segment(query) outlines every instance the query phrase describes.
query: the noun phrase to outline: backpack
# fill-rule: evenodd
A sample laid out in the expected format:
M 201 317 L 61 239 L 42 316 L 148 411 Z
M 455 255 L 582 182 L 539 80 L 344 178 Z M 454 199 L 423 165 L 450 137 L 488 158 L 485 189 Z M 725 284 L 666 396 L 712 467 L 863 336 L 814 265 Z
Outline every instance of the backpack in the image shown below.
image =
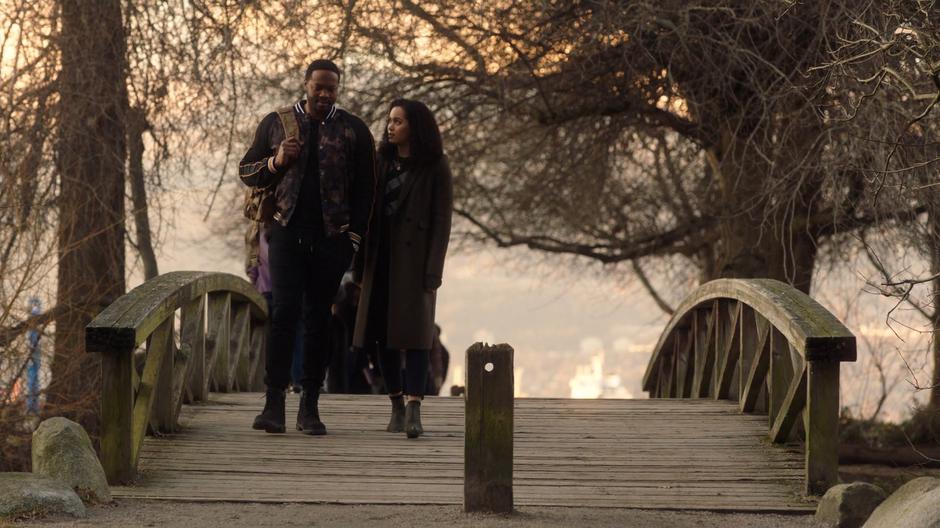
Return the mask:
M 248 187 L 245 192 L 243 211 L 245 217 L 255 222 L 270 223 L 273 219 L 276 208 L 275 190 L 284 174 L 280 173 L 267 187 Z M 284 130 L 284 138 L 299 137 L 299 127 L 291 105 L 278 109 L 277 113 Z

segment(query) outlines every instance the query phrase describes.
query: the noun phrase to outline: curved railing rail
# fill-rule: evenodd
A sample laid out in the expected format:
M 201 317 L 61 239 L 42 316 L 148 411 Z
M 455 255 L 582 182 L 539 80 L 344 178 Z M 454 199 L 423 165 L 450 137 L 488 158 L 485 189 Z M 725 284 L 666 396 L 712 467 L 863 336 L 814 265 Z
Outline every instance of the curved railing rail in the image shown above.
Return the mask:
M 225 392 L 263 389 L 265 331 L 268 319 L 266 302 L 247 281 L 230 273 L 184 272 L 167 273 L 144 283 L 117 300 L 98 315 L 86 328 L 86 351 L 101 353 L 102 375 L 101 400 L 101 461 L 110 483 L 126 482 L 134 478 L 141 446 L 146 433 L 167 433 L 177 429 L 177 419 L 182 403 L 207 400 L 209 390 Z M 135 350 L 146 341 L 146 354 L 135 355 Z M 181 312 L 178 334 L 175 327 L 177 309 Z
M 738 401 L 742 412 L 767 414 L 769 418 L 769 439 L 775 443 L 805 440 L 806 493 L 821 494 L 838 482 L 839 369 L 841 361 L 856 361 L 856 343 L 854 335 L 833 315 L 807 295 L 779 281 L 768 279 L 719 279 L 703 285 L 682 302 L 659 339 L 643 379 L 643 389 L 654 398 L 710 398 Z

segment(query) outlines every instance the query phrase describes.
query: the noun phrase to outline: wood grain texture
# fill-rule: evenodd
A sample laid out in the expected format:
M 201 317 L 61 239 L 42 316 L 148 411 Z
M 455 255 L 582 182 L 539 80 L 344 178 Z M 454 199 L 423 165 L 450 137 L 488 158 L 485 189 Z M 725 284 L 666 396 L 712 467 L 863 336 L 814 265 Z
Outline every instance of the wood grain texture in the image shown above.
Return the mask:
M 770 433 L 770 440 L 776 443 L 782 443 L 788 441 L 791 437 L 790 433 L 798 418 L 802 416 L 805 405 L 807 391 L 806 386 L 806 369 L 793 379 L 788 389 L 781 407 L 781 411 L 777 416 L 772 426 Z
M 191 371 L 188 378 L 188 393 L 191 397 L 191 401 L 186 401 L 187 404 L 193 401 L 205 401 L 208 397 L 208 381 L 206 373 L 205 332 L 205 296 L 201 296 L 196 300 L 190 302 L 183 307 L 181 313 L 181 334 L 180 338 L 181 348 L 188 347 L 190 353 Z
M 134 379 L 136 372 L 133 365 L 133 355 L 132 351 L 110 354 L 102 354 L 101 359 L 102 378 L 100 460 L 108 480 L 112 484 L 128 482 L 133 478 L 134 472 L 132 448 L 132 428 L 134 397 Z
M 176 310 L 205 294 L 215 292 L 230 292 L 235 301 L 250 303 L 253 318 L 267 319 L 267 308 L 265 299 L 243 278 L 228 273 L 184 271 L 177 271 L 164 274 L 145 282 L 118 299 L 99 314 L 86 328 L 86 347 L 88 351 L 107 353 L 112 350 L 130 350 L 144 342 L 157 327 Z
M 810 512 L 816 503 L 803 499 L 803 452 L 790 447 L 768 445 L 766 417 L 740 414 L 735 403 L 727 401 L 676 399 L 636 400 L 516 399 L 514 402 L 513 492 L 515 505 L 576 506 L 780 512 Z M 264 404 L 261 393 L 212 394 L 208 403 L 182 407 L 181 433 L 145 439 L 140 461 L 141 477 L 137 485 L 112 488 L 115 496 L 157 499 L 247 502 L 299 502 L 359 504 L 463 504 L 464 402 L 461 398 L 428 397 L 421 409 L 426 435 L 413 441 L 384 431 L 390 409 L 386 396 L 323 394 L 319 407 L 331 434 L 320 438 L 292 432 L 276 436 L 249 429 L 253 418 Z M 298 396 L 288 395 L 288 417 L 297 411 Z
M 718 335 L 719 364 L 717 375 L 715 399 L 730 399 L 740 356 L 740 335 L 738 324 L 741 319 L 742 305 L 735 301 L 724 301 L 724 313 L 728 315 L 720 319 Z M 737 390 L 734 390 L 735 396 L 737 396 Z
M 702 285 L 684 300 L 675 310 L 673 316 L 666 326 L 655 348 L 643 381 L 643 390 L 653 391 L 658 371 L 656 367 L 663 349 L 672 345 L 673 334 L 678 330 L 689 326 L 696 310 L 703 307 L 710 307 L 716 299 L 734 299 L 749 306 L 785 336 L 787 341 L 807 360 L 817 360 L 856 361 L 856 341 L 854 335 L 832 314 L 809 296 L 782 282 L 771 279 L 717 279 Z
M 206 400 L 213 367 L 217 361 L 226 363 L 217 375 L 218 385 L 225 390 L 232 390 L 233 381 L 237 378 L 242 389 L 256 384 L 249 349 L 253 342 L 249 323 L 264 329 L 267 317 L 267 303 L 246 280 L 230 274 L 207 272 L 171 272 L 150 280 L 124 295 L 102 311 L 85 329 L 86 350 L 102 355 L 102 393 L 101 458 L 110 482 L 123 482 L 131 479 L 145 433 L 169 433 L 177 429 L 177 416 L 184 402 Z M 211 350 L 206 358 L 205 312 L 207 294 L 210 299 Z M 260 364 L 263 351 L 259 334 L 254 343 L 254 365 Z M 177 309 L 180 313 L 180 345 L 177 350 L 174 326 Z M 233 301 L 237 303 L 234 332 L 230 332 Z M 239 354 L 229 359 L 230 338 Z M 136 352 L 145 341 L 148 345 L 146 354 Z
M 754 342 L 754 353 L 749 370 L 745 378 L 743 393 L 739 403 L 742 412 L 752 412 L 756 410 L 762 392 L 766 385 L 765 381 L 770 359 L 770 328 L 767 322 L 758 316 L 755 320 L 754 337 L 747 336 L 743 338 L 746 343 Z
M 158 399 L 157 393 L 164 363 L 172 346 L 173 336 L 173 319 L 166 319 L 153 333 L 148 346 L 147 357 L 133 409 L 131 452 L 131 461 L 136 465 L 146 432 L 150 425 L 154 403 Z
M 807 368 L 807 401 L 806 464 L 807 474 L 805 491 L 810 494 L 824 494 L 829 487 L 838 483 L 838 453 L 839 437 L 838 433 L 839 401 L 839 363 L 834 361 L 812 361 Z
M 465 363 L 467 371 L 465 414 L 464 469 L 464 510 L 468 512 L 485 512 L 508 513 L 513 510 L 513 430 L 514 423 L 513 366 L 513 348 L 506 344 L 492 346 L 476 343 L 467 350 Z
M 230 337 L 231 372 L 229 377 L 233 380 L 235 391 L 249 391 L 250 379 L 250 306 L 245 303 L 237 303 L 232 308 L 232 318 Z
M 693 342 L 695 357 L 694 361 L 695 371 L 692 387 L 692 397 L 706 397 L 709 393 L 713 367 L 715 362 L 714 351 L 714 325 L 717 314 L 717 302 L 713 302 L 711 307 L 696 310 L 693 315 Z
M 158 378 L 153 388 L 153 402 L 150 417 L 150 429 L 161 433 L 172 432 L 176 427 L 176 409 L 174 399 L 174 375 L 177 352 L 174 336 L 174 318 L 172 314 L 152 335 L 147 354 L 148 361 L 145 365 L 145 371 L 151 359 L 156 357 L 154 348 L 158 346 L 166 347 L 160 353 L 162 357 L 159 370 Z
M 252 320 L 251 329 L 250 374 L 249 372 L 250 384 L 248 390 L 253 391 L 263 391 L 265 387 L 264 379 L 265 375 L 265 365 L 266 345 L 268 326 L 264 322 Z
M 207 356 L 211 362 L 209 369 L 210 387 L 212 391 L 221 392 L 231 392 L 234 384 L 233 373 L 231 368 L 232 356 L 230 336 L 231 332 L 231 294 L 227 292 L 216 292 L 208 295 L 208 312 L 207 316 L 208 324 L 206 340 Z
M 770 351 L 767 377 L 768 405 L 768 426 L 772 428 L 776 421 L 777 415 L 781 412 L 793 374 L 793 368 L 790 357 L 790 347 L 782 333 L 772 329 L 770 339 Z

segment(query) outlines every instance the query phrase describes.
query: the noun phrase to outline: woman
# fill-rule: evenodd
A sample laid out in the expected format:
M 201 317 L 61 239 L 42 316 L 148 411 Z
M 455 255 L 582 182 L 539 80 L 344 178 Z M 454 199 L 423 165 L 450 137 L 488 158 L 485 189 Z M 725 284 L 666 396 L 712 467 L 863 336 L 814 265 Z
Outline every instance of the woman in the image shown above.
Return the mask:
M 430 351 L 434 332 L 436 292 L 440 285 L 450 233 L 452 208 L 452 176 L 443 152 L 441 136 L 432 112 L 421 102 L 399 98 L 390 105 L 388 122 L 378 153 L 380 187 L 377 193 L 363 259 L 357 262 L 357 273 L 363 281 L 353 344 L 358 347 L 378 345 L 382 372 L 392 406 L 392 414 L 387 430 L 391 432 L 405 432 L 409 439 L 423 435 L 419 409 L 426 389 Z M 404 355 L 404 380 L 401 372 Z

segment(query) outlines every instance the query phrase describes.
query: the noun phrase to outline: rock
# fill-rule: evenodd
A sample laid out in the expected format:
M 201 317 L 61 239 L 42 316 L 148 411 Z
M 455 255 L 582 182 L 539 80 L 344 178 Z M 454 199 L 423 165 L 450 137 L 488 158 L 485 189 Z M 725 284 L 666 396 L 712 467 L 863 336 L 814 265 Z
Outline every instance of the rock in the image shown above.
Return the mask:
M 885 492 L 880 488 L 871 484 L 862 482 L 836 485 L 829 489 L 819 503 L 815 517 L 818 522 L 826 526 L 838 528 L 858 528 L 862 526 L 872 513 L 886 498 Z
M 57 417 L 44 420 L 32 435 L 32 463 L 33 473 L 58 480 L 72 487 L 85 501 L 110 502 L 111 496 L 105 474 L 87 434 L 80 425 L 65 418 Z
M 913 480 L 903 485 L 882 503 L 872 514 L 864 526 L 866 528 L 940 528 L 940 479 L 931 477 L 922 477 Z
M 49 514 L 65 514 L 77 517 L 84 517 L 86 512 L 84 504 L 75 492 L 66 484 L 49 478 L 27 473 L 0 473 L 0 519 L 22 518 L 36 517 Z

